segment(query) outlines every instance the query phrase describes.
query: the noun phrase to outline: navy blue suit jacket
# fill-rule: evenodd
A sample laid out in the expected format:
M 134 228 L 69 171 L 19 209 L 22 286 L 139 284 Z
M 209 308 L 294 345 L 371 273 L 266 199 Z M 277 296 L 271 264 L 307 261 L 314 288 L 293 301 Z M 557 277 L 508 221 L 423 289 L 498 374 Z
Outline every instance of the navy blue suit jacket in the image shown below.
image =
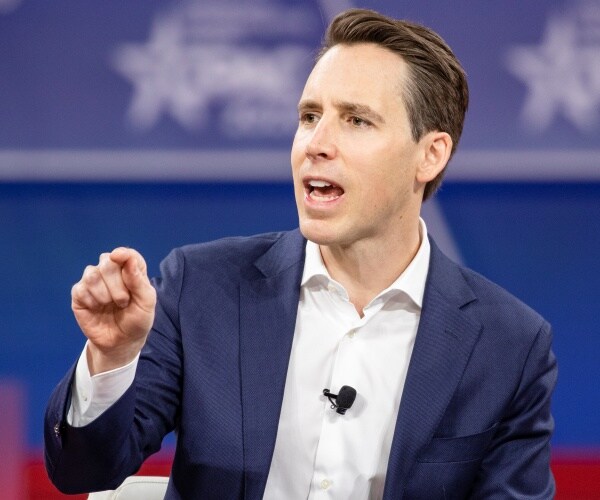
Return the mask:
M 259 499 L 263 495 L 274 447 L 296 317 L 306 244 L 298 230 L 243 238 L 233 238 L 175 249 L 161 265 L 161 277 L 155 281 L 159 299 L 155 323 L 141 355 L 134 383 L 121 399 L 94 422 L 82 428 L 72 428 L 65 422 L 73 371 L 69 372 L 55 390 L 48 405 L 45 424 L 46 465 L 50 478 L 61 490 L 72 493 L 114 488 L 127 476 L 136 472 L 145 458 L 159 449 L 163 436 L 174 429 L 178 437 L 167 498 Z M 448 260 L 433 243 L 421 318 L 398 415 L 385 484 L 384 499 L 499 498 L 553 498 L 554 482 L 549 467 L 549 442 L 553 427 L 549 401 L 557 375 L 548 322 L 501 288 Z

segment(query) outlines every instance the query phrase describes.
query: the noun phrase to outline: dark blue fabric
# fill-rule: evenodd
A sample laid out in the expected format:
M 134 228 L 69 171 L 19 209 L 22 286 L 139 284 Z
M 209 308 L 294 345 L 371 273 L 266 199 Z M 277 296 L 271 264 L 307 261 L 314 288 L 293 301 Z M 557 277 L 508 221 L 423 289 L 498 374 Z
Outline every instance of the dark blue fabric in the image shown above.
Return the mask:
M 160 299 L 154 326 L 142 353 L 134 384 L 116 404 L 91 425 L 77 429 L 66 425 L 65 417 L 72 371 L 64 378 L 51 397 L 45 423 L 46 463 L 51 480 L 63 491 L 71 493 L 114 488 L 160 446 L 164 434 L 176 429 L 177 445 L 167 499 L 259 499 L 263 495 L 275 442 L 295 322 L 304 258 L 304 241 L 298 231 L 223 240 L 174 250 L 161 265 L 162 277 L 154 281 Z M 432 255 L 420 324 L 399 411 L 386 478 L 385 499 L 474 498 L 553 498 L 554 482 L 549 469 L 549 441 L 553 428 L 549 401 L 556 379 L 556 363 L 551 350 L 551 331 L 544 319 L 497 286 L 448 260 L 432 242 Z

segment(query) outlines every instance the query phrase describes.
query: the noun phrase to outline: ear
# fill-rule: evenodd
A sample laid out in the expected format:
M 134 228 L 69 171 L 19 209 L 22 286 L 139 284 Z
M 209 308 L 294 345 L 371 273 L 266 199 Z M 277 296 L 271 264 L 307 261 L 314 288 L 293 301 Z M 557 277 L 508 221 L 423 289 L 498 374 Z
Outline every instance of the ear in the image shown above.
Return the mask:
M 424 184 L 434 179 L 445 167 L 450 157 L 452 149 L 453 142 L 449 134 L 445 132 L 433 131 L 423 136 L 420 141 L 423 153 L 422 160 L 417 170 L 416 176 L 416 180 L 420 183 Z

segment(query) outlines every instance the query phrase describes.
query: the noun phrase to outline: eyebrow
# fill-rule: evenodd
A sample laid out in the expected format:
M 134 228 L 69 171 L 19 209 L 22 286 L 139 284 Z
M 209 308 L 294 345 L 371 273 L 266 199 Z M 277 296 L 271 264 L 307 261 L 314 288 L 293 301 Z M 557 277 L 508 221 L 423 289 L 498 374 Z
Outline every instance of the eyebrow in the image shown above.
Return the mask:
M 378 122 L 383 124 L 385 121 L 383 117 L 369 106 L 364 104 L 342 101 L 338 102 L 334 102 L 334 106 L 339 110 L 349 114 L 354 114 L 362 116 L 367 118 L 372 121 Z
M 382 124 L 386 122 L 383 117 L 369 106 L 364 104 L 342 101 L 335 101 L 334 106 L 339 111 L 344 113 L 362 116 L 372 121 L 381 123 Z M 321 105 L 315 100 L 307 99 L 299 102 L 298 107 L 299 112 L 321 109 Z

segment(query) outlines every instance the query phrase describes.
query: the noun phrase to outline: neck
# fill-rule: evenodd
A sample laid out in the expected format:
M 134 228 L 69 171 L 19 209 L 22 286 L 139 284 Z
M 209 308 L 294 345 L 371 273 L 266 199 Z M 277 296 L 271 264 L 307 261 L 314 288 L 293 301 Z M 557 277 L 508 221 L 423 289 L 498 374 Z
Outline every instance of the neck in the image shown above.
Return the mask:
M 418 218 L 414 227 L 400 235 L 392 241 L 385 242 L 370 240 L 363 240 L 354 242 L 350 245 L 321 245 L 320 250 L 325 265 L 331 277 L 345 287 L 352 303 L 362 318 L 365 305 L 369 304 L 373 298 L 392 284 L 408 266 L 415 256 L 422 240 Z

